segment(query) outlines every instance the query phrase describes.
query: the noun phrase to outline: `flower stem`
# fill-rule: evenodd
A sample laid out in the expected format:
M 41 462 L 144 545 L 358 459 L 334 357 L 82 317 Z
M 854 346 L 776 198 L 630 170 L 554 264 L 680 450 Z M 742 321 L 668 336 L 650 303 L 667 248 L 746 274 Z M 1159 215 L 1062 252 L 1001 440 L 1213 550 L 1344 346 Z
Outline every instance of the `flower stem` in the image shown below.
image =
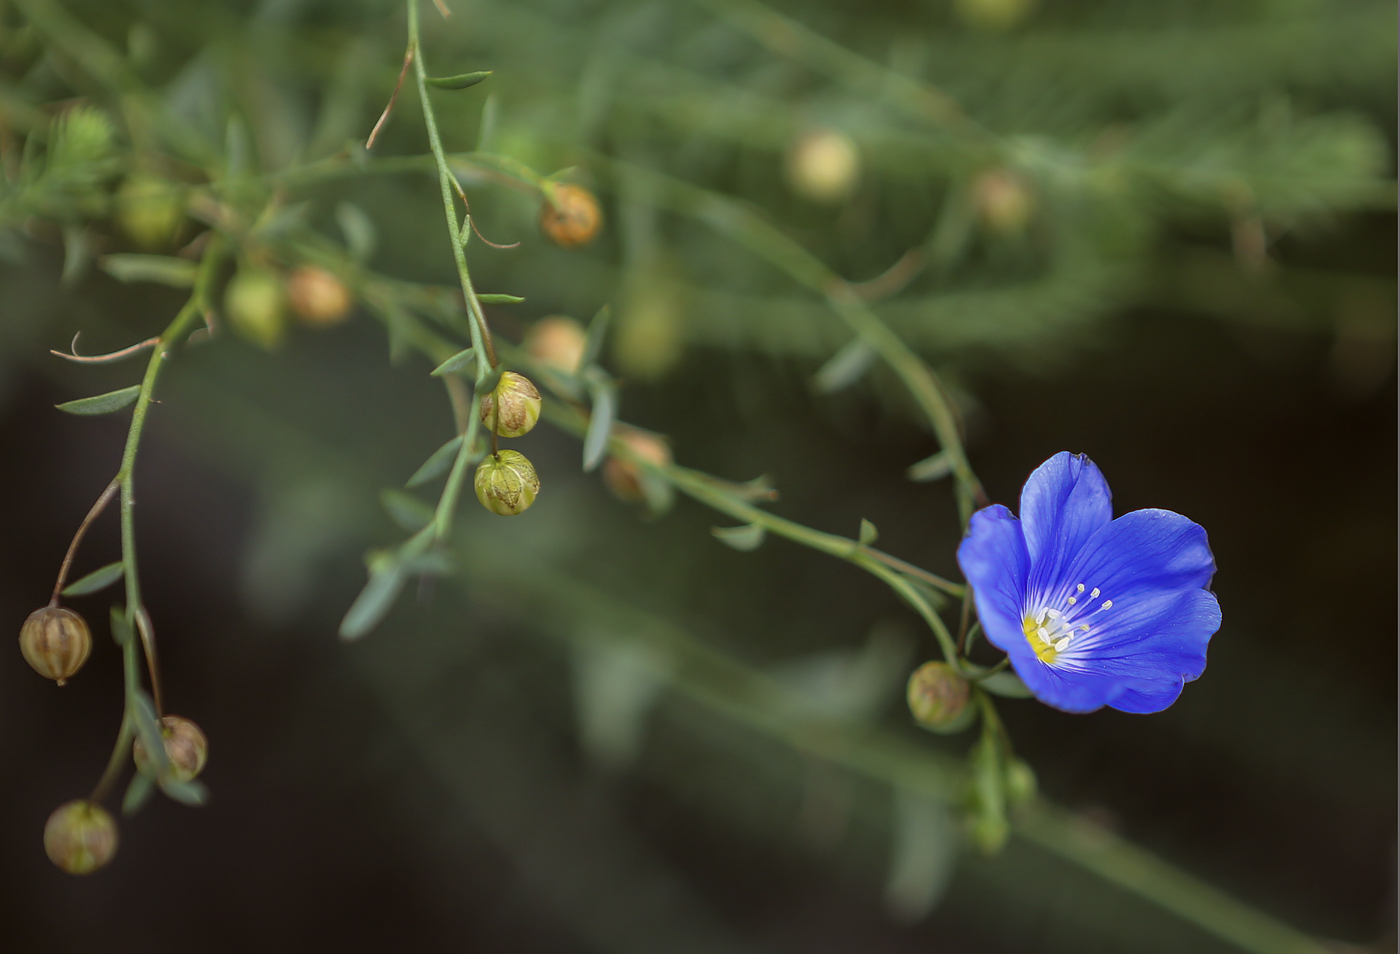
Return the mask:
M 119 489 L 119 483 L 114 479 L 107 486 L 84 518 L 74 535 L 60 567 L 49 606 L 57 606 L 75 555 L 80 543 L 89 527 L 105 508 Z

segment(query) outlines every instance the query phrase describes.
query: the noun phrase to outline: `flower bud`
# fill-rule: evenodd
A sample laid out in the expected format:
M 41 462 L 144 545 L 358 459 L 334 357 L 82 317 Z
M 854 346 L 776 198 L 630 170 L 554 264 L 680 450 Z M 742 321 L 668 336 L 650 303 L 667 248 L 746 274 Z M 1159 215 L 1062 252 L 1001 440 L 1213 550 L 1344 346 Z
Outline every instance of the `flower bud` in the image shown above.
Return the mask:
M 989 231 L 1008 237 L 1018 235 L 1024 231 L 1034 213 L 1036 202 L 1034 194 L 1026 180 L 1020 175 L 1007 169 L 994 169 L 981 174 L 972 185 L 973 201 L 979 219 Z
M 534 467 L 524 455 L 512 450 L 502 450 L 486 457 L 478 467 L 474 481 L 476 493 L 483 506 L 494 513 L 505 516 L 520 514 L 532 505 L 539 490 L 540 482 Z
M 563 248 L 576 248 L 587 244 L 592 241 L 600 229 L 602 220 L 601 210 L 597 199 L 591 191 L 580 186 L 569 184 L 554 184 L 549 191 L 540 213 L 540 228 L 544 235 L 555 244 Z
M 340 323 L 348 317 L 352 304 L 350 292 L 342 281 L 330 271 L 316 266 L 301 266 L 292 272 L 288 280 L 287 294 L 294 312 L 306 324 L 317 327 L 329 327 Z
M 117 828 L 110 814 L 99 805 L 83 800 L 75 800 L 62 805 L 51 814 L 44 828 L 44 848 L 50 860 L 63 871 L 73 874 L 87 874 L 107 864 L 115 854 L 118 842 Z
M 504 437 L 519 437 L 532 430 L 539 418 L 541 406 L 541 395 L 529 378 L 515 372 L 507 371 L 502 373 L 498 384 L 492 392 L 483 396 L 480 403 L 480 418 L 489 430 L 494 424 L 497 434 Z
M 960 676 L 946 662 L 932 661 L 917 668 L 909 679 L 907 687 L 907 701 L 914 718 L 921 726 L 935 730 L 948 730 L 958 726 L 967 710 L 970 688 L 968 682 Z
M 815 129 L 804 134 L 795 141 L 788 152 L 786 163 L 786 173 L 790 185 L 795 192 L 807 199 L 824 204 L 834 204 L 846 198 L 855 188 L 860 176 L 860 158 L 855 143 L 845 134 L 829 129 Z
M 565 373 L 572 374 L 579 370 L 586 344 L 586 332 L 582 325 L 573 319 L 565 316 L 550 316 L 537 321 L 525 335 L 523 344 L 528 354 L 542 364 Z
M 278 274 L 269 268 L 244 264 L 228 284 L 225 295 L 225 308 L 229 323 L 237 333 L 267 350 L 272 350 L 280 344 L 286 329 L 286 294 Z
M 82 667 L 90 653 L 92 645 L 90 630 L 83 618 L 75 612 L 58 606 L 47 606 L 31 613 L 23 624 L 20 636 L 20 645 L 23 656 L 39 675 L 55 680 L 61 686 Z
M 126 178 L 116 194 L 118 222 L 123 231 L 143 249 L 152 250 L 167 248 L 173 241 L 184 219 L 184 205 L 177 186 L 159 177 L 143 173 L 134 173 Z
M 188 782 L 200 774 L 207 760 L 208 745 L 206 737 L 200 728 L 189 719 L 173 715 L 163 717 L 160 721 L 160 729 L 171 774 L 177 781 Z M 138 770 L 150 773 L 150 758 L 139 736 L 133 744 L 133 757 Z
M 602 471 L 605 485 L 617 498 L 625 503 L 643 503 L 647 499 L 640 481 L 640 468 L 636 463 L 610 455 L 604 463 Z M 672 457 L 669 447 L 664 439 L 651 433 L 615 425 L 613 435 L 622 441 L 641 459 L 659 465 L 670 464 Z

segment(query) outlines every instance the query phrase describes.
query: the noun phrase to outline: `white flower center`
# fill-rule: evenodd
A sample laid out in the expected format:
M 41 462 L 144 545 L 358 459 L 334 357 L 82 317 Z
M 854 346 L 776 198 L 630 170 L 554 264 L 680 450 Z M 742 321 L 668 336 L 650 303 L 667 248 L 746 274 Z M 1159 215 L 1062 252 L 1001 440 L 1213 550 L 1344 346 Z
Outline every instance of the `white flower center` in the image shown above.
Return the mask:
M 1050 665 L 1075 642 L 1082 639 L 1093 630 L 1087 619 L 1110 609 L 1114 606 L 1112 599 L 1101 599 L 1103 594 L 1097 586 L 1086 591 L 1086 585 L 1079 582 L 1072 591 L 1064 591 L 1049 598 L 1041 597 L 1027 607 L 1023 616 L 1023 631 L 1028 643 L 1042 661 Z

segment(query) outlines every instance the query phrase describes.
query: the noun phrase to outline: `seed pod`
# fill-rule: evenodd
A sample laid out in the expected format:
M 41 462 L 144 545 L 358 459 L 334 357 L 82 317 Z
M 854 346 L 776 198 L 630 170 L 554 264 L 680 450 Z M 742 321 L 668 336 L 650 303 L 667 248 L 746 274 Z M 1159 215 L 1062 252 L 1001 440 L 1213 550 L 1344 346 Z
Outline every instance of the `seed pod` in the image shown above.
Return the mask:
M 532 505 L 540 488 L 540 482 L 534 467 L 524 455 L 512 450 L 502 450 L 495 454 L 488 455 L 478 467 L 474 481 L 476 493 L 483 506 L 494 513 L 505 516 L 520 514 Z
M 173 241 L 184 219 L 184 206 L 178 187 L 157 176 L 144 173 L 134 173 L 126 178 L 115 196 L 120 227 L 143 249 L 156 250 L 167 248 Z
M 493 392 L 483 395 L 480 405 L 480 418 L 489 430 L 494 424 L 498 435 L 505 437 L 519 437 L 532 430 L 539 418 L 541 406 L 541 395 L 529 378 L 515 372 L 505 371 Z
M 541 231 L 553 243 L 563 248 L 574 248 L 589 244 L 597 234 L 602 224 L 602 214 L 597 198 L 587 189 L 573 184 L 554 184 L 541 209 L 540 220 Z
M 582 359 L 586 343 L 586 332 L 582 325 L 572 318 L 561 316 L 550 316 L 541 319 L 528 330 L 523 343 L 528 354 L 542 364 L 569 374 L 576 372 Z
M 167 758 L 170 764 L 171 775 L 178 781 L 187 782 L 199 775 L 207 760 L 208 745 L 206 737 L 200 728 L 192 721 L 183 717 L 170 715 L 160 719 L 160 729 Z M 139 736 L 133 744 L 133 757 L 137 768 L 143 772 L 150 773 L 149 756 Z
M 92 645 L 90 630 L 83 618 L 75 612 L 59 606 L 46 606 L 30 614 L 23 625 L 20 636 L 20 645 L 23 656 L 39 675 L 55 680 L 61 686 L 82 667 L 90 653 Z
M 614 456 L 609 456 L 603 466 L 603 482 L 617 498 L 625 503 L 643 503 L 647 499 L 641 484 L 641 471 L 637 463 Z M 660 465 L 670 464 L 672 457 L 669 447 L 662 437 L 642 431 L 616 425 L 613 434 L 622 441 L 639 457 L 645 461 Z
M 988 231 L 1009 237 L 1021 234 L 1030 222 L 1035 210 L 1036 200 L 1030 186 L 1020 174 L 1006 169 L 993 169 L 980 174 L 972 185 L 973 202 L 979 219 Z
M 794 141 L 787 155 L 786 171 L 789 184 L 795 192 L 807 199 L 824 204 L 835 204 L 849 196 L 858 182 L 860 174 L 860 156 L 855 144 L 847 135 L 834 130 L 822 128 L 809 131 Z
M 287 294 L 294 312 L 305 324 L 316 327 L 327 327 L 339 324 L 348 317 L 353 302 L 349 291 L 344 283 L 336 275 L 325 269 L 315 266 L 301 266 L 293 271 L 288 279 Z
M 111 816 L 99 805 L 83 800 L 75 800 L 62 805 L 51 814 L 44 828 L 44 848 L 50 860 L 63 871 L 73 874 L 87 874 L 107 864 L 115 854 L 118 842 L 117 828 Z
M 277 273 L 266 267 L 244 264 L 229 283 L 225 295 L 225 307 L 229 323 L 237 333 L 267 350 L 273 350 L 281 343 L 286 327 L 286 295 L 282 282 Z
M 907 701 L 915 720 L 922 726 L 935 730 L 948 730 L 958 725 L 967 708 L 970 688 L 968 682 L 960 676 L 945 662 L 932 661 L 924 664 L 911 675 L 907 688 Z

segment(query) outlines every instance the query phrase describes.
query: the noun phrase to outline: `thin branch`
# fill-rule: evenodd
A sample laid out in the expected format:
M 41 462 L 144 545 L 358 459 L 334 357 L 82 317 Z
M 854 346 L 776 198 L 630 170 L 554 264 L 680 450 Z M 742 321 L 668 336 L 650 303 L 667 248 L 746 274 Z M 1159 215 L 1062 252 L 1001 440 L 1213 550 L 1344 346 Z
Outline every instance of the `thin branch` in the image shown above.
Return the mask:
M 69 349 L 71 353 L 65 353 L 50 349 L 50 353 L 73 362 L 89 364 L 96 364 L 113 362 L 134 356 L 142 351 L 153 347 L 161 341 L 160 336 L 156 336 L 116 351 L 100 355 L 89 356 L 79 355 L 76 351 L 76 346 L 81 332 L 76 332 Z
M 72 539 L 61 565 L 49 606 L 57 606 L 76 552 L 88 528 L 107 506 L 120 488 L 120 483 L 114 479 L 107 486 L 84 518 Z
M 406 51 L 404 61 L 393 92 L 386 106 L 367 139 L 365 147 L 367 150 L 372 148 L 379 133 L 387 121 L 396 102 L 409 67 L 415 56 L 415 47 L 411 44 Z

